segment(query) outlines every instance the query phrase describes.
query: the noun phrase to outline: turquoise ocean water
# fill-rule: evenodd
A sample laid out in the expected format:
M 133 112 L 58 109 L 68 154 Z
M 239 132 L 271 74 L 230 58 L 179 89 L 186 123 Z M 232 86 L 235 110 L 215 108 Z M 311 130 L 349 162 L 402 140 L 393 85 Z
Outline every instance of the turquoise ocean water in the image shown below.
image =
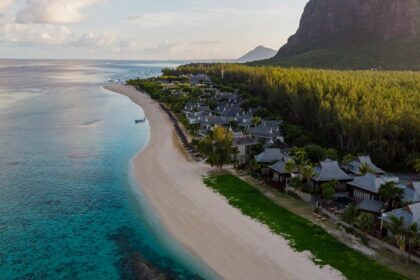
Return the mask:
M 162 67 L 175 65 L 159 63 L 92 61 L 15 61 L 5 60 L 0 62 L 0 279 L 188 279 L 215 278 L 210 270 L 178 245 L 165 231 L 136 187 L 131 172 L 131 158 L 147 143 L 149 131 L 147 124 L 134 124 L 134 120 L 143 117 L 142 111 L 125 97 L 101 89 L 108 80 L 123 80 L 132 76 L 149 76 L 158 75 Z

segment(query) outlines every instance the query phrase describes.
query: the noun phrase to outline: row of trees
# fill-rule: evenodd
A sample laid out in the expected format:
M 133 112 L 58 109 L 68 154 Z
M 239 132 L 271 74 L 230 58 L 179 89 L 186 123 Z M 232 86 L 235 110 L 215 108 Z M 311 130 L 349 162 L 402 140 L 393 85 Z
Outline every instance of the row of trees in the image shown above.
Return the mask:
M 220 78 L 223 69 L 225 82 L 240 88 L 245 88 L 262 101 L 264 106 L 272 112 L 280 115 L 292 123 L 301 125 L 339 150 L 354 153 L 363 152 L 371 154 L 377 161 L 390 164 L 403 162 L 410 152 L 420 152 L 420 72 L 342 71 L 301 69 L 287 69 L 276 67 L 252 67 L 240 65 L 228 64 L 196 65 L 182 66 L 178 68 L 177 73 L 206 73 L 214 77 Z

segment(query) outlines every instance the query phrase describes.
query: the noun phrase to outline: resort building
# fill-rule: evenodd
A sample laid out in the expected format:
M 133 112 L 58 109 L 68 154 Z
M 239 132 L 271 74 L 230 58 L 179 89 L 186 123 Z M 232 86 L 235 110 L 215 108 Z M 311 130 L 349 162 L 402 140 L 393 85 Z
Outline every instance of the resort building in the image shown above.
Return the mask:
M 381 175 L 387 173 L 381 169 L 374 164 L 371 159 L 370 156 L 359 156 L 356 160 L 352 161 L 346 168 L 346 170 L 350 173 L 357 175 L 363 175 L 361 171 L 361 167 L 365 164 L 368 168 L 370 173 L 376 174 L 377 175 Z
M 368 173 L 363 176 L 357 177 L 352 181 L 347 184 L 350 197 L 351 197 L 358 201 L 367 200 L 374 200 L 379 201 L 380 199 L 379 190 L 382 185 L 388 182 L 394 182 L 398 184 L 399 180 L 397 177 L 393 177 L 382 175 L 377 175 L 372 173 Z
M 402 200 L 406 202 L 414 203 L 419 202 L 420 202 L 420 182 L 418 181 L 412 181 L 414 182 L 409 182 L 404 189 L 404 192 Z
M 269 146 L 273 146 L 276 142 L 284 143 L 284 138 L 282 134 L 281 129 L 282 121 L 275 121 L 263 120 L 260 124 L 249 128 L 249 132 L 252 137 L 257 141 L 269 147 Z
M 390 217 L 394 216 L 398 218 L 403 218 L 404 222 L 403 226 L 407 228 L 408 227 L 413 223 L 417 223 L 417 225 L 420 225 L 420 203 L 416 203 L 402 208 L 395 209 L 389 212 L 383 213 L 381 217 L 381 220 L 385 222 L 390 222 Z
M 277 161 L 284 159 L 285 155 L 281 152 L 281 149 L 275 148 L 266 148 L 263 152 L 253 157 L 257 163 L 271 164 Z
M 200 125 L 200 134 L 205 135 L 216 126 L 226 126 L 230 124 L 229 120 L 223 117 L 219 116 L 210 116 L 202 118 L 201 117 L 198 121 L 198 122 Z
M 207 75 L 203 74 L 199 74 L 195 75 L 190 75 L 190 81 L 192 85 L 204 84 L 208 84 L 211 83 L 211 79 Z
M 379 216 L 383 210 L 385 205 L 384 204 L 383 202 L 374 200 L 364 199 L 366 200 L 363 200 L 358 204 L 357 209 L 360 211 L 370 213 L 376 215 L 374 216 Z
M 234 155 L 233 160 L 240 164 L 244 164 L 244 163 L 248 162 L 251 157 L 252 153 L 251 151 L 251 147 L 258 144 L 254 139 L 248 135 L 244 135 L 244 134 L 240 132 L 238 133 L 233 133 L 233 145 L 237 150 L 237 154 Z
M 333 181 L 335 180 L 339 182 L 339 184 L 336 188 L 336 192 L 342 192 L 346 191 L 346 184 L 352 180 L 353 178 L 343 171 L 340 167 L 337 161 L 332 160 L 328 159 L 321 162 L 314 168 L 315 177 L 314 175 L 309 182 L 309 186 L 313 188 L 319 188 L 323 183 Z
M 290 158 L 286 155 L 285 154 L 283 159 L 270 166 L 269 168 L 271 172 L 271 180 L 275 187 L 278 187 L 283 188 L 286 186 L 287 180 L 293 176 L 293 174 L 297 173 L 297 170 L 292 170 L 291 169 L 292 173 L 287 170 L 286 169 L 286 164 L 289 159 Z

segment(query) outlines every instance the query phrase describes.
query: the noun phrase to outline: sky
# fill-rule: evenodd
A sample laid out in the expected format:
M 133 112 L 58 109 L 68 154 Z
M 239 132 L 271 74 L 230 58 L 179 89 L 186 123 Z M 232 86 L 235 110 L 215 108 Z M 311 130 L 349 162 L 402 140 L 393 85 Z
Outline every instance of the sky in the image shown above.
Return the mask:
M 227 59 L 237 58 L 259 45 L 279 49 L 298 28 L 299 20 L 307 0 L 125 0 L 0 0 L 0 58 L 16 58 L 39 59 L 43 58 L 76 59 L 123 59 L 146 60 Z

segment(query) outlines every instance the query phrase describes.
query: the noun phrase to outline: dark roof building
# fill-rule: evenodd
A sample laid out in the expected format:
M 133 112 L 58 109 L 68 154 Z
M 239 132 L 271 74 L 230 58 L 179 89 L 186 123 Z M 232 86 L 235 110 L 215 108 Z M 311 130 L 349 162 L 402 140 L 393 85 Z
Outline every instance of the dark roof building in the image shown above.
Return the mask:
M 284 158 L 281 160 L 277 162 L 269 167 L 271 170 L 276 172 L 280 174 L 288 174 L 290 173 L 286 168 L 287 161 L 290 159 L 287 155 L 284 155 Z M 297 171 L 296 169 L 291 171 L 294 173 L 298 172 Z
M 361 202 L 357 207 L 360 211 L 369 212 L 369 213 L 378 214 L 384 209 L 384 203 L 374 200 L 368 200 L 366 199 L 362 201 Z
M 359 156 L 356 160 L 352 161 L 347 168 L 349 172 L 358 175 L 362 175 L 360 169 L 362 165 L 366 165 L 370 168 L 369 169 L 370 172 L 378 175 L 385 174 L 386 172 L 375 165 L 372 161 L 370 157 L 371 156 Z
M 272 143 L 272 144 L 276 141 L 284 142 L 284 138 L 282 134 L 280 126 L 282 125 L 282 121 L 271 121 L 263 120 L 259 125 L 252 127 L 249 128 L 249 132 L 252 137 L 259 141 L 263 141 L 265 143 Z
M 405 188 L 404 189 L 403 201 L 415 203 L 416 202 L 420 202 L 420 182 L 418 181 L 412 181 L 414 182 L 409 182 Z
M 259 163 L 273 163 L 280 160 L 284 159 L 284 155 L 281 151 L 280 149 L 274 148 L 266 148 L 263 152 L 258 155 L 254 156 L 254 159 Z
M 384 184 L 391 181 L 397 183 L 399 181 L 397 177 L 392 177 L 376 175 L 372 173 L 368 173 L 365 175 L 360 177 L 356 177 L 353 181 L 348 183 L 350 186 L 367 191 L 371 193 L 378 194 L 379 192 L 380 187 Z
M 390 217 L 394 216 L 398 218 L 403 218 L 404 220 L 404 227 L 407 227 L 414 223 L 417 223 L 417 225 L 420 225 L 420 203 L 416 203 L 406 207 L 393 210 L 382 214 L 381 219 L 386 222 L 390 222 Z
M 335 180 L 340 181 L 348 181 L 352 180 L 352 177 L 350 176 L 341 169 L 337 161 L 332 161 L 334 160 L 327 159 L 327 160 L 320 162 L 314 169 L 315 176 L 311 178 L 317 182 L 326 182 Z

